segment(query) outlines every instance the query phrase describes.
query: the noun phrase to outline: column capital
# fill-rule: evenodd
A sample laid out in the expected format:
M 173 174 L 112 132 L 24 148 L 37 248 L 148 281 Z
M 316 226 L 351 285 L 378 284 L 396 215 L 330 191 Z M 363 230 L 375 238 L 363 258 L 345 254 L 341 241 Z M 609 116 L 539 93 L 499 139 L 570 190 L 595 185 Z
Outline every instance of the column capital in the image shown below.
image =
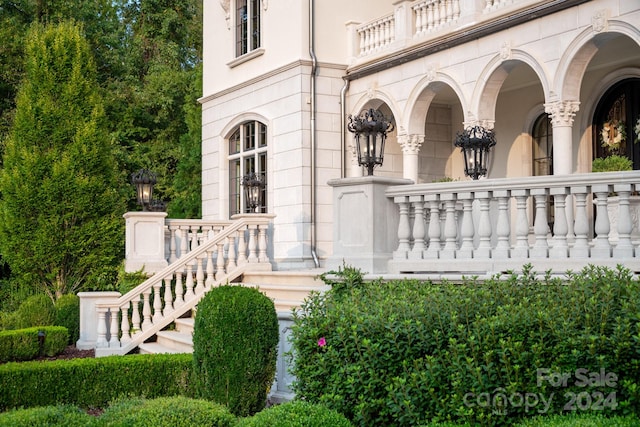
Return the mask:
M 553 126 L 572 126 L 575 115 L 579 109 L 580 101 L 556 101 L 544 104 L 545 112 L 550 115 Z
M 425 135 L 413 134 L 410 135 L 406 134 L 398 135 L 397 140 L 402 149 L 403 153 L 410 154 L 417 154 L 425 140 Z

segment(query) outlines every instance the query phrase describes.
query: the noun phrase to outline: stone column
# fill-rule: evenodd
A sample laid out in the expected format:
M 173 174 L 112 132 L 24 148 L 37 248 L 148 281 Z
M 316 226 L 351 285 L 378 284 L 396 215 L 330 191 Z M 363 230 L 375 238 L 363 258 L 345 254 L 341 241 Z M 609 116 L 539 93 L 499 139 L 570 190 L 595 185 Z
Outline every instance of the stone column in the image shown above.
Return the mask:
M 419 154 L 421 146 L 424 143 L 425 135 L 414 134 L 410 135 L 405 134 L 403 135 L 398 135 L 398 142 L 402 148 L 403 156 L 403 178 L 412 180 L 414 183 L 418 183 L 419 163 Z
M 571 174 L 573 169 L 572 146 L 572 127 L 575 114 L 579 109 L 579 101 L 558 101 L 545 104 L 545 112 L 550 115 L 553 128 L 553 165 L 554 175 L 562 175 Z

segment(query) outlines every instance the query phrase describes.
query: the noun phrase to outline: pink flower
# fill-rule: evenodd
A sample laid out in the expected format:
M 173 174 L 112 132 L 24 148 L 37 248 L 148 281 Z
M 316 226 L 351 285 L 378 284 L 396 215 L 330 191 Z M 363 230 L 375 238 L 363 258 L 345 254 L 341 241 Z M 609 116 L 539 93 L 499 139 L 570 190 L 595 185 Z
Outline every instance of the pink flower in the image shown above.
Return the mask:
M 318 341 L 318 346 L 323 347 L 327 346 L 326 345 L 326 341 L 325 337 L 321 337 Z

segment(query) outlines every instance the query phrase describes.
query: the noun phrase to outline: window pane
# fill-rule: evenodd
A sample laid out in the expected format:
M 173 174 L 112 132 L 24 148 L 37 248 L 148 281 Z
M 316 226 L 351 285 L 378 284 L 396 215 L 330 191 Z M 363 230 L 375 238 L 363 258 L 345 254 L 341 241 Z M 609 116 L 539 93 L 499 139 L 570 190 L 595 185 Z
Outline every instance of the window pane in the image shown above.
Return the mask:
M 229 141 L 229 154 L 236 154 L 240 152 L 240 129 L 237 129 L 230 138 Z
M 534 176 L 547 175 L 553 175 L 552 153 L 553 147 L 552 128 L 548 114 L 542 114 L 535 121 L 532 134 L 533 140 Z
M 256 147 L 255 142 L 256 135 L 255 134 L 255 122 L 251 122 L 244 125 L 245 129 L 245 133 L 244 148 L 245 151 L 252 150 Z
M 248 31 L 247 0 L 237 0 L 236 17 L 236 55 L 239 56 L 247 53 Z
M 240 213 L 242 208 L 241 203 L 242 203 L 241 198 L 242 193 L 241 182 L 241 176 L 240 160 L 232 160 L 229 164 L 229 169 L 230 173 L 229 180 L 229 211 L 231 215 L 235 214 Z
M 260 15 L 259 0 L 251 0 L 251 25 L 252 29 L 251 46 L 252 50 L 260 47 Z
M 266 125 L 262 124 L 263 123 L 258 123 L 259 128 L 258 145 L 260 147 L 264 147 L 267 145 L 266 132 Z

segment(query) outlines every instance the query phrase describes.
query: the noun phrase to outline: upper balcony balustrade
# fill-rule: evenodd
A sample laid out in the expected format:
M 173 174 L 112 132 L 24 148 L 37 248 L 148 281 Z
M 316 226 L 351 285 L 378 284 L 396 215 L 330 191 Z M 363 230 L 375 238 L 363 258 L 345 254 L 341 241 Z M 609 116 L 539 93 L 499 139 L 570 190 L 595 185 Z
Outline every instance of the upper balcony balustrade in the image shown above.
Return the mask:
M 560 6 L 558 1 L 522 0 L 491 0 L 473 1 L 451 0 L 407 0 L 395 2 L 394 11 L 366 23 L 350 23 L 348 27 L 351 44 L 351 66 L 356 68 L 380 57 L 398 54 L 424 44 L 444 42 L 472 34 L 474 29 L 487 28 L 506 21 L 505 18 L 513 19 L 536 13 L 547 8 L 554 8 Z

